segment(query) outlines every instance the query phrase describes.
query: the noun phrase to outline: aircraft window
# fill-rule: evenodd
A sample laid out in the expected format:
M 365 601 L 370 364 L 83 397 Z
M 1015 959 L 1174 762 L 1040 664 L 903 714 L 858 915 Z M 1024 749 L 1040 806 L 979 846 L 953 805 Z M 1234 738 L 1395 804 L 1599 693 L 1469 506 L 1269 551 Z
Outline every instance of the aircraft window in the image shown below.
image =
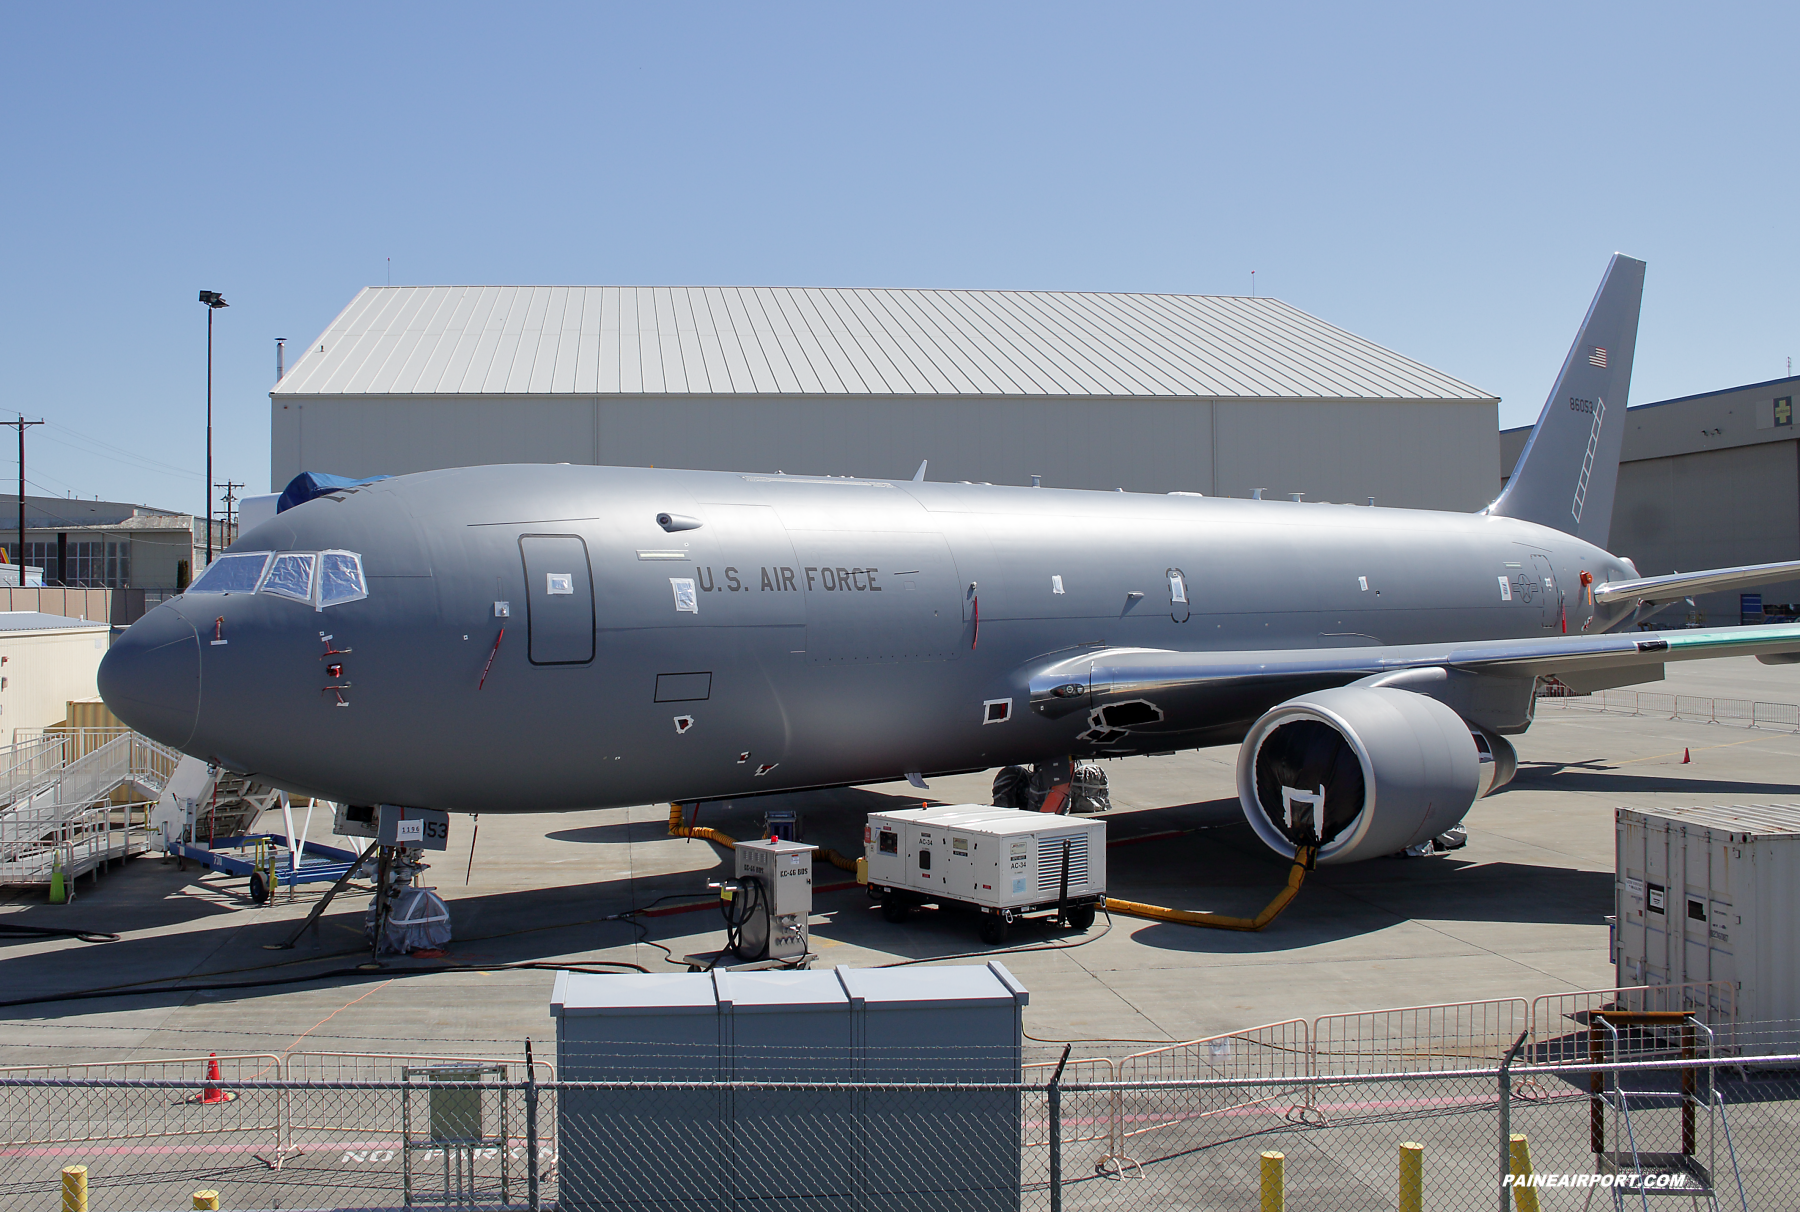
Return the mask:
M 311 603 L 313 575 L 318 557 L 310 553 L 284 553 L 276 557 L 260 588 L 261 592 Z
M 319 605 L 323 608 L 360 599 L 368 596 L 359 554 L 343 551 L 328 551 L 321 554 Z
M 186 592 L 212 593 L 253 592 L 270 557 L 268 552 L 225 555 L 218 557 Z

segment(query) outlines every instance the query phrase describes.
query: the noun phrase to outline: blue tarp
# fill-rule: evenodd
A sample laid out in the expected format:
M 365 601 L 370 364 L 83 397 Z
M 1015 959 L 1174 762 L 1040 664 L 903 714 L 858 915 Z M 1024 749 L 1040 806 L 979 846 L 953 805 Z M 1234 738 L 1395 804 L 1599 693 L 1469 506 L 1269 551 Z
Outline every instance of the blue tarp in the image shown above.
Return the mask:
M 302 472 L 289 482 L 279 498 L 276 508 L 277 514 L 318 497 L 341 489 L 374 483 L 391 477 L 384 474 L 360 479 L 351 479 L 326 473 Z

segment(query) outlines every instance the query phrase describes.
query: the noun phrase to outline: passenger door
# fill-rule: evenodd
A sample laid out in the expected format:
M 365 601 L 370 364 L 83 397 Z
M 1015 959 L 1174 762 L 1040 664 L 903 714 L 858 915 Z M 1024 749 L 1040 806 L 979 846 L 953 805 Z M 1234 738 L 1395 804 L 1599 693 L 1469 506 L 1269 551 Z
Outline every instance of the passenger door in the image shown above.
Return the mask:
M 534 665 L 589 663 L 594 657 L 595 621 L 592 575 L 584 540 L 574 535 L 523 535 L 519 541 L 525 571 L 529 660 Z

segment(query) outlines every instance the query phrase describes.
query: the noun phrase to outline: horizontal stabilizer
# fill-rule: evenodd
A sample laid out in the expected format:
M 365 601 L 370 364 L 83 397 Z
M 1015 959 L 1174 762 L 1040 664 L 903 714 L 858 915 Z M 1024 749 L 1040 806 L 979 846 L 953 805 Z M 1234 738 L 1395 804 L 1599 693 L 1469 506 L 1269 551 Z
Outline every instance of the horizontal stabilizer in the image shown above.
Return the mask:
M 1708 570 L 1602 583 L 1593 588 L 1594 602 L 1635 601 L 1654 604 L 1670 602 L 1699 593 L 1721 592 L 1790 580 L 1800 580 L 1800 560 Z

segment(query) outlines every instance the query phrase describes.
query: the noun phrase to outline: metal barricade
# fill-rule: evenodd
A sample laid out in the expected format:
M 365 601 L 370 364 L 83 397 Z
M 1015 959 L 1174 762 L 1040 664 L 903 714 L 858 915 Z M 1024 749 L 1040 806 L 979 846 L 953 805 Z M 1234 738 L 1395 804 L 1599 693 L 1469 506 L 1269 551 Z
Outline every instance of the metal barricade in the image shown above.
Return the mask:
M 1752 709 L 1752 718 L 1754 726 L 1785 727 L 1800 730 L 1800 704 L 1755 702 Z
M 1710 722 L 1754 726 L 1754 702 L 1747 700 L 1714 698 L 1712 704 Z
M 1315 1077 L 1382 1072 L 1463 1069 L 1499 1062 L 1530 1021 L 1530 1006 L 1523 998 L 1405 1007 L 1315 1018 L 1311 1033 Z
M 280 1081 L 283 1075 L 281 1057 L 271 1054 L 211 1054 L 143 1060 L 34 1065 L 0 1068 L 0 1081 L 26 1079 L 192 1082 L 192 1092 L 114 1087 L 63 1099 L 17 1100 L 0 1121 L 0 1148 L 22 1148 L 78 1143 L 142 1141 L 146 1139 L 195 1137 L 225 1133 L 266 1135 L 272 1155 L 281 1148 L 283 1094 L 273 1091 L 239 1092 L 234 1086 L 255 1081 Z
M 1713 722 L 1713 699 L 1697 696 L 1675 695 L 1673 718 L 1704 722 Z
M 1540 996 L 1531 1001 L 1531 1063 L 1544 1064 L 1581 1062 L 1587 1059 L 1589 1022 L 1594 1011 L 1611 1009 L 1634 1012 L 1689 1011 L 1714 1032 L 1719 1051 L 1727 1056 L 1735 1046 L 1736 1024 L 1736 985 L 1732 980 L 1663 985 L 1645 985 L 1565 992 Z
M 1115 1139 L 1102 1163 L 1120 1172 L 1141 1165 L 1131 1150 L 1142 1147 L 1139 1139 L 1155 1134 L 1181 1137 L 1180 1147 L 1193 1147 L 1199 1122 L 1212 1117 L 1234 1117 L 1262 1108 L 1284 1115 L 1296 1102 L 1307 1103 L 1308 1079 L 1313 1069 L 1308 1022 L 1294 1019 L 1136 1052 L 1116 1062 L 1118 1083 L 1178 1082 L 1218 1080 L 1267 1082 L 1271 1079 L 1291 1078 L 1292 1084 L 1267 1084 L 1240 1087 L 1218 1086 L 1157 1093 L 1113 1092 Z

